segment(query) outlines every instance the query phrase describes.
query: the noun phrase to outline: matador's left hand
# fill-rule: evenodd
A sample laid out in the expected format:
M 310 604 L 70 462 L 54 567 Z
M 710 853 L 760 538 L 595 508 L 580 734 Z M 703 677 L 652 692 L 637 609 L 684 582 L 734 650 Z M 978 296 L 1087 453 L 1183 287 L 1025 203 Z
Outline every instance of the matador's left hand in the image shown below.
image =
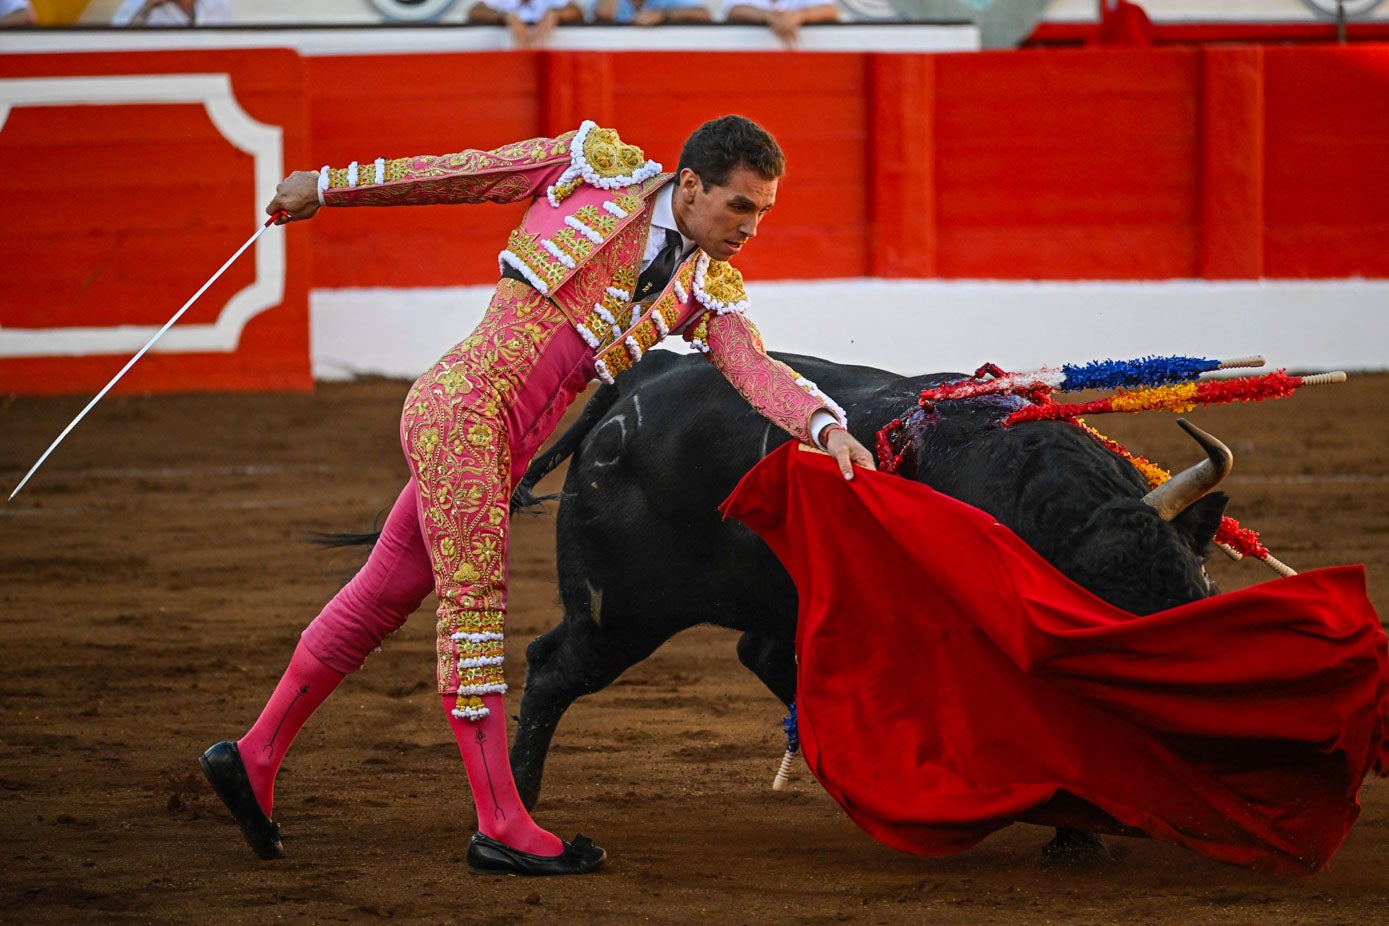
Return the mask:
M 874 455 L 845 429 L 839 426 L 828 428 L 824 441 L 826 451 L 835 459 L 846 480 L 853 480 L 853 466 L 858 465 L 870 470 L 876 470 Z

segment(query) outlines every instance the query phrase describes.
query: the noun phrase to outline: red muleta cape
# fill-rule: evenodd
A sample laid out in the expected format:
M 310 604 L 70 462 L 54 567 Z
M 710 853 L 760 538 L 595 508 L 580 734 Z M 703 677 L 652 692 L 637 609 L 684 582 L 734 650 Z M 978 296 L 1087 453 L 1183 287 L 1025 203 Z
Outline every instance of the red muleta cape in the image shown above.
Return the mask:
M 763 536 L 789 572 L 799 592 L 798 713 L 801 740 L 809 767 L 824 787 L 872 838 L 907 852 L 939 856 L 965 850 L 1014 820 L 1158 838 L 1225 862 L 1284 874 L 1311 873 L 1326 865 L 1360 812 L 1356 794 L 1367 772 L 1382 760 L 1389 673 L 1385 636 L 1367 593 L 1361 565 L 1315 570 L 1142 617 L 1114 608 L 1067 579 L 990 515 L 905 478 L 861 470 L 846 484 L 830 457 L 786 444 L 744 477 L 722 509 Z

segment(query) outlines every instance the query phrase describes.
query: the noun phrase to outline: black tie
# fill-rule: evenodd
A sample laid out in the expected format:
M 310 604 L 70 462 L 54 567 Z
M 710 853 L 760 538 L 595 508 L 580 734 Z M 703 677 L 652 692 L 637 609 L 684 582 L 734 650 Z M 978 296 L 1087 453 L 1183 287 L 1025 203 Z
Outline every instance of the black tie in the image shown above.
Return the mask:
M 683 240 L 679 232 L 672 229 L 663 229 L 666 236 L 666 242 L 647 267 L 639 276 L 633 301 L 640 302 L 650 298 L 663 289 L 672 277 L 681 255 Z

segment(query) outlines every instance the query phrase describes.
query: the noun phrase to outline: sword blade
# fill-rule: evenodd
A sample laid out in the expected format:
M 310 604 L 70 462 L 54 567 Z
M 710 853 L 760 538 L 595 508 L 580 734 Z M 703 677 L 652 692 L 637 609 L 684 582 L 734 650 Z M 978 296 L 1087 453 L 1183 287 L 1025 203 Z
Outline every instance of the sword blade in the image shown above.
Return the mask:
M 162 336 L 197 300 L 260 236 L 279 217 L 278 213 L 264 223 L 145 344 L 77 415 L 64 429 L 37 460 L 9 495 L 9 501 L 13 499 L 61 442 L 105 395 Z

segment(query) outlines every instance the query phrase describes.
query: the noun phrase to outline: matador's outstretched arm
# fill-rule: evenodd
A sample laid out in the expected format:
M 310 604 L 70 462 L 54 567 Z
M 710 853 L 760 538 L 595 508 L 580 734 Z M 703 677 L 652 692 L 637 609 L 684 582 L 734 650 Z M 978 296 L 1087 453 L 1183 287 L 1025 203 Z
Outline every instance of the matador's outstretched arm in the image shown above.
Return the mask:
M 572 165 L 571 146 L 575 133 L 571 132 L 555 138 L 534 138 L 489 151 L 471 149 L 440 156 L 421 156 L 350 163 L 347 167 L 295 172 L 277 187 L 277 194 L 267 207 L 268 214 L 284 211 L 290 216 L 279 222 L 311 218 L 321 206 L 339 206 L 504 203 L 521 201 L 542 195 Z

